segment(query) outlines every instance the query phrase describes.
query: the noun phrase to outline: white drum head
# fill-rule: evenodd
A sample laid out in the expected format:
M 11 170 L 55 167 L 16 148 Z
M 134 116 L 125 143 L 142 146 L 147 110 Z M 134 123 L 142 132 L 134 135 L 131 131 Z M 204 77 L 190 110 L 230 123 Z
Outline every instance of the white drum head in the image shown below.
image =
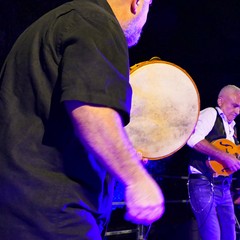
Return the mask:
M 181 148 L 187 141 L 194 129 L 200 111 L 199 94 L 195 84 L 187 72 L 176 65 L 168 62 L 157 60 L 152 60 L 133 66 L 130 75 L 130 82 L 133 92 L 131 115 L 131 122 L 126 126 L 126 130 L 137 151 L 141 151 L 143 156 L 151 160 L 155 160 L 169 156 Z

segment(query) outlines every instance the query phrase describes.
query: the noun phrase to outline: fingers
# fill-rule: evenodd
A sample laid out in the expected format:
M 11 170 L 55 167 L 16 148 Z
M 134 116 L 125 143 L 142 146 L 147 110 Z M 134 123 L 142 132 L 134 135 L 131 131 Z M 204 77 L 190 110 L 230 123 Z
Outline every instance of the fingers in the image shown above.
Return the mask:
M 140 159 L 144 158 L 143 157 L 143 156 L 142 152 L 138 150 L 139 151 L 136 151 L 137 154 Z
M 227 168 L 229 169 L 233 172 L 235 172 L 239 170 L 240 168 L 240 161 L 234 158 L 234 164 L 233 164 Z
M 149 160 L 146 158 L 142 158 L 142 162 L 144 166 L 145 165 L 147 164 Z
M 140 151 L 136 151 L 138 156 L 141 160 L 144 166 L 145 165 L 148 163 L 149 159 L 144 157 L 143 156 L 142 152 Z

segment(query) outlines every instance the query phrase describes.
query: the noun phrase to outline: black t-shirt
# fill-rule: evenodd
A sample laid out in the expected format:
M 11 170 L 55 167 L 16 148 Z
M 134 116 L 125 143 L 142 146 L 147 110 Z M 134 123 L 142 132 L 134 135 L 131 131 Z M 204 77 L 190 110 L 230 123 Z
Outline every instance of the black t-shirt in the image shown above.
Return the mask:
M 131 101 L 131 88 L 129 84 L 129 68 L 127 43 L 121 28 L 106 1 L 102 0 L 76 0 L 59 7 L 48 13 L 33 24 L 19 37 L 8 56 L 2 69 L 0 81 L 0 187 L 1 194 L 0 201 L 0 238 L 8 231 L 8 227 L 13 233 L 19 231 L 19 239 L 36 228 L 29 229 L 30 225 L 47 232 L 57 231 L 60 212 L 68 213 L 68 206 L 87 209 L 100 219 L 109 218 L 113 189 L 113 182 L 104 169 L 98 162 L 81 144 L 74 135 L 71 123 L 63 107 L 63 100 L 77 100 L 90 104 L 97 104 L 115 109 L 120 113 L 124 125 L 128 124 Z

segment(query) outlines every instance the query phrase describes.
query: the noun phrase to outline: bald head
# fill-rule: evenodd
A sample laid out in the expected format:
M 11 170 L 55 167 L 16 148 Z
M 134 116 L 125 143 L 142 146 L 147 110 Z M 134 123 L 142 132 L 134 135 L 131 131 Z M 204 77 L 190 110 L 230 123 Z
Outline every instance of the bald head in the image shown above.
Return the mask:
M 240 93 L 240 88 L 236 87 L 238 86 L 232 85 L 228 85 L 224 87 L 220 90 L 218 97 L 219 99 L 219 97 L 223 97 L 233 94 L 239 95 Z
M 225 115 L 229 123 L 233 121 L 240 113 L 240 88 L 234 85 L 228 85 L 224 87 L 223 87 L 219 93 L 217 102 L 219 106 Z

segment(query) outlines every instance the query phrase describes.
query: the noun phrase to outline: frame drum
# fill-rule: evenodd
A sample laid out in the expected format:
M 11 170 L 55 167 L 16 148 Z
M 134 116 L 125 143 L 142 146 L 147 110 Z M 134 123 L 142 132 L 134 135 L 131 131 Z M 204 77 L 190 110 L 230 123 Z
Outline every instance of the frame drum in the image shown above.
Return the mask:
M 125 128 L 129 137 L 133 144 L 136 150 L 141 152 L 144 157 L 150 160 L 158 160 L 170 156 L 184 146 L 193 131 L 197 121 L 200 109 L 200 102 L 199 93 L 194 82 L 187 72 L 175 64 L 154 58 L 149 61 L 143 62 L 135 65 L 130 68 L 130 82 L 133 92 L 131 114 L 131 121 Z

